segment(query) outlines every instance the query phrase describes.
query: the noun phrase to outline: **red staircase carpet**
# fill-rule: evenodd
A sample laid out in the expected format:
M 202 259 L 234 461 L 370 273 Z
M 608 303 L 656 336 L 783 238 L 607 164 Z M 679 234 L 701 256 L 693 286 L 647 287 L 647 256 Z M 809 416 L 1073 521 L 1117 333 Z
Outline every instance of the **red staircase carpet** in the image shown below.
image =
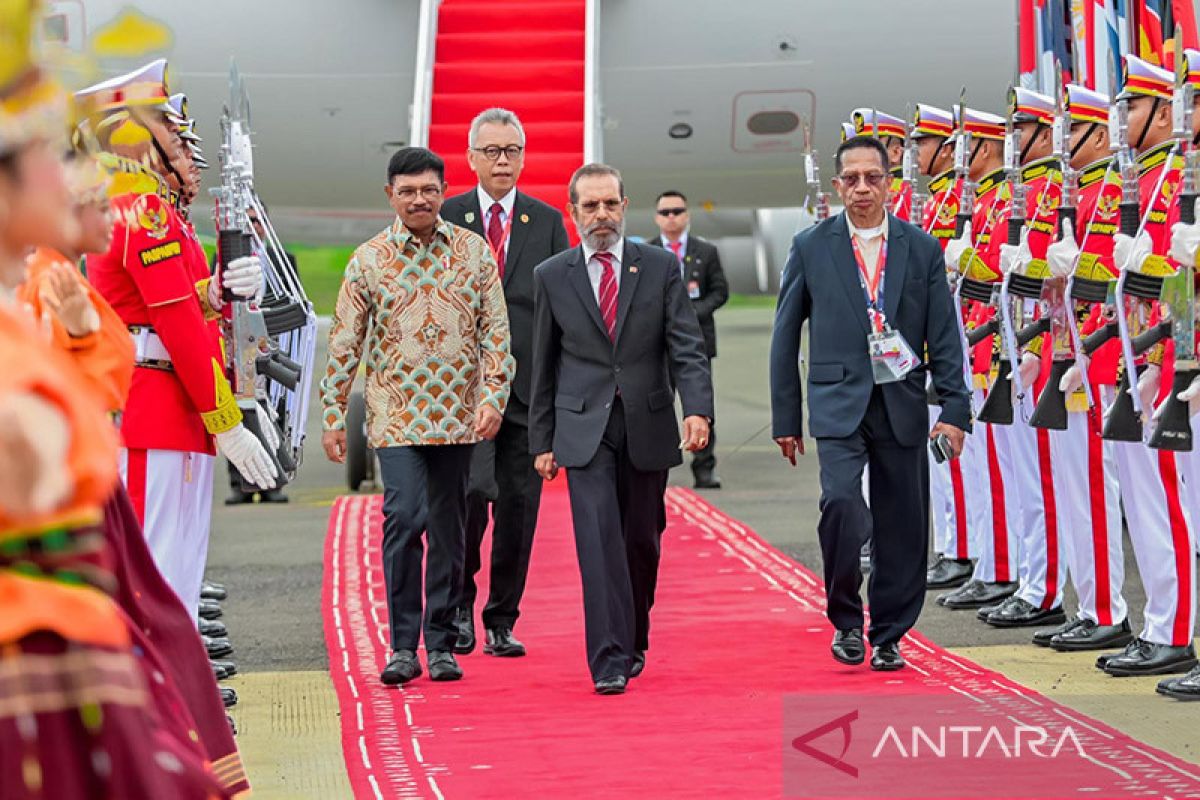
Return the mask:
M 439 10 L 429 141 L 429 147 L 445 158 L 451 193 L 459 193 L 477 183 L 465 159 L 469 123 L 481 110 L 499 105 L 517 113 L 524 127 L 529 151 L 519 189 L 560 209 L 567 203 L 566 187 L 572 172 L 583 163 L 585 0 L 444 0 Z
M 333 506 L 326 549 L 323 610 L 332 677 L 340 702 L 343 752 L 357 798 L 766 798 L 786 796 L 1023 797 L 1182 797 L 1200 792 L 1200 768 L 1148 747 L 913 635 L 904 642 L 910 668 L 891 675 L 837 665 L 827 653 L 831 630 L 824 617 L 819 579 L 686 489 L 669 489 L 669 516 L 647 668 L 623 697 L 594 696 L 585 664 L 580 589 L 564 480 L 547 485 L 519 633 L 531 653 L 523 659 L 498 659 L 477 653 L 459 658 L 466 676 L 458 683 L 433 683 L 424 676 L 403 689 L 384 688 L 377 679 L 389 655 L 380 557 L 381 517 L 379 496 L 343 496 Z M 885 776 L 890 792 L 879 790 L 879 770 L 848 780 L 838 759 L 839 731 L 807 743 L 823 754 L 811 758 L 788 744 L 814 727 L 788 714 L 842 702 L 869 716 L 874 708 L 906 699 L 968 707 L 950 720 L 965 725 L 976 713 L 1059 731 L 1072 725 L 1088 757 L 1014 765 L 1000 757 L 958 765 L 894 759 Z M 871 743 L 855 740 L 850 754 L 861 761 L 871 754 Z

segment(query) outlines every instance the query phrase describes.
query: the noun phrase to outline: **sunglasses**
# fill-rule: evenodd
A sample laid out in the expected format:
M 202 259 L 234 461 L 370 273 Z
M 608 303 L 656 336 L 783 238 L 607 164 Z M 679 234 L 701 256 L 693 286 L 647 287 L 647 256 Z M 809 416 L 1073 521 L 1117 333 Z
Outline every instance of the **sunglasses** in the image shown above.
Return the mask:
M 657 209 L 657 215 L 666 217 L 682 215 L 687 213 L 688 209 L 684 207 L 672 207 L 668 208 Z
M 849 188 L 854 188 L 861 181 L 867 185 L 873 187 L 878 187 L 884 180 L 888 176 L 883 173 L 872 173 L 862 174 L 852 173 L 837 176 L 839 180 Z

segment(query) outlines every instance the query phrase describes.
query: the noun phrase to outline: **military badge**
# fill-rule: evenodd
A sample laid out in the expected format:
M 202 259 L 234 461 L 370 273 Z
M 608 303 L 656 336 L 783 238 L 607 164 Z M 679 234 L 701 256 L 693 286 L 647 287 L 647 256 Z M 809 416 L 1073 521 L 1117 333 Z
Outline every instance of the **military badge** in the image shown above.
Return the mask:
M 1098 199 L 1096 205 L 1096 215 L 1102 219 L 1111 219 L 1119 213 L 1120 198 L 1118 195 L 1111 194 L 1107 195 L 1101 195 Z
M 1049 216 L 1056 211 L 1060 204 L 1060 199 L 1059 195 L 1049 192 L 1044 192 L 1039 195 L 1038 202 L 1038 216 L 1041 217 Z
M 475 219 L 475 214 L 472 212 L 467 212 L 465 215 L 465 221 L 469 224 L 473 223 Z
M 938 212 L 937 218 L 939 223 L 944 225 L 954 222 L 958 213 L 959 203 L 955 200 L 943 204 Z
M 151 238 L 157 240 L 164 239 L 169 231 L 169 219 L 167 210 L 160 203 L 150 204 L 143 197 L 138 203 L 136 209 L 136 219 L 138 224 L 147 234 Z

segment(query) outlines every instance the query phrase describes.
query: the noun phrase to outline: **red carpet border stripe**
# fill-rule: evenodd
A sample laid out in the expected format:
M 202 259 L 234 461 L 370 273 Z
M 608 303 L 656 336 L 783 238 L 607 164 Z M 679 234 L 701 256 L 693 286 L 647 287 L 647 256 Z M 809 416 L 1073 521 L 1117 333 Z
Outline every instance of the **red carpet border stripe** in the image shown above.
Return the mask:
M 460 684 L 431 684 L 425 676 L 403 690 L 385 689 L 377 680 L 389 652 L 379 548 L 381 498 L 364 496 L 341 497 L 334 504 L 326 546 L 323 609 L 332 677 L 341 707 L 343 752 L 357 798 L 545 796 L 546 792 L 584 797 L 621 795 L 619 780 L 639 781 L 669 772 L 645 797 L 765 797 L 780 792 L 779 703 L 784 693 L 809 691 L 852 692 L 860 696 L 954 692 L 1021 723 L 1057 730 L 1068 724 L 1078 730 L 1091 760 L 1120 777 L 1141 796 L 1176 797 L 1200 787 L 1200 768 L 1161 752 L 945 650 L 915 633 L 905 639 L 910 670 L 885 676 L 831 665 L 826 650 L 829 634 L 820 579 L 687 489 L 670 488 L 667 497 L 669 518 L 655 627 L 667 648 L 652 649 L 648 675 L 636 680 L 625 698 L 594 698 L 587 690 L 581 619 L 566 496 L 561 481 L 547 487 L 521 630 L 532 651 L 527 659 L 495 659 L 477 654 L 461 658 L 468 677 Z M 680 686 L 716 664 L 711 642 L 681 647 L 699 629 L 694 622 L 715 607 L 751 621 L 773 611 L 781 617 L 759 636 L 772 637 L 759 663 L 748 666 L 747 687 Z M 661 709 L 662 721 L 615 741 L 603 737 L 648 710 Z M 595 746 L 625 760 L 633 776 L 616 773 L 588 755 Z M 719 598 L 707 608 L 679 607 L 697 583 Z M 668 729 L 689 731 L 688 746 L 662 748 Z M 763 582 L 757 586 L 738 582 L 751 573 Z M 688 729 L 699 720 L 719 720 L 707 728 Z M 778 607 L 785 595 L 794 606 Z M 726 764 L 712 754 L 728 753 Z

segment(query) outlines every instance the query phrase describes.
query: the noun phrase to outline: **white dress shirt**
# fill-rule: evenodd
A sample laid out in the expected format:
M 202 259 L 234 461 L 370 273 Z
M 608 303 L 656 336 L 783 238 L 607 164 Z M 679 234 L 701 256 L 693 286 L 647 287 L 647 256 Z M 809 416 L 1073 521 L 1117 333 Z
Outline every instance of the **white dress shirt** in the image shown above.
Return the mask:
M 501 206 L 500 221 L 501 231 L 511 218 L 515 202 L 516 190 L 515 186 L 503 197 L 497 201 L 488 194 L 481 185 L 477 185 L 477 193 L 482 214 L 482 222 L 485 238 L 491 219 L 492 213 L 491 209 L 494 203 L 499 202 Z M 508 244 L 506 240 L 502 245 L 506 253 Z
M 603 269 L 603 265 L 597 260 L 593 259 L 593 255 L 597 252 L 584 243 L 582 244 L 589 280 L 598 305 L 600 296 L 600 285 Z M 624 246 L 624 238 L 620 238 L 612 245 L 603 251 L 611 254 L 613 258 L 614 278 L 619 291 L 621 279 L 621 262 Z
M 681 276 L 687 277 L 684 273 L 684 258 L 686 255 L 688 240 L 688 231 L 685 229 L 681 234 L 678 240 L 679 246 L 679 254 L 677 258 L 681 272 Z M 670 241 L 664 234 L 662 237 L 663 247 L 673 254 L 675 254 Z

